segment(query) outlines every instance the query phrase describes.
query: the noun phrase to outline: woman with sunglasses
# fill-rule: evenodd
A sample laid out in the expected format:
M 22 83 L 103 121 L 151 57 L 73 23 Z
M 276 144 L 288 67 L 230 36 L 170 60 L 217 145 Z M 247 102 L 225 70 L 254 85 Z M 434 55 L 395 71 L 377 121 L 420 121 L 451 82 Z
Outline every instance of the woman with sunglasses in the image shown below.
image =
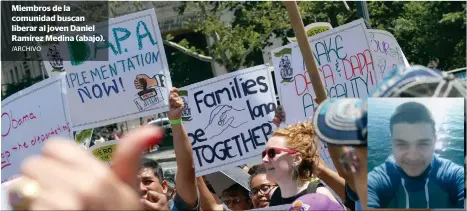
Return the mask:
M 254 208 L 264 208 L 269 207 L 269 206 L 271 195 L 277 187 L 278 186 L 275 182 L 267 180 L 266 175 L 266 171 L 263 165 L 258 165 L 254 172 L 252 172 L 249 181 L 250 191 L 249 195 L 253 204 Z
M 315 139 L 315 133 L 312 123 L 304 122 L 287 126 L 276 130 L 266 144 L 266 148 L 262 154 L 262 158 L 266 171 L 267 179 L 277 182 L 279 187 L 272 194 L 269 206 L 274 206 L 291 203 L 301 196 L 310 193 L 320 193 L 326 195 L 333 201 L 338 202 L 330 191 L 326 188 L 321 183 L 311 182 L 312 177 L 315 172 L 315 165 L 319 161 L 318 148 Z

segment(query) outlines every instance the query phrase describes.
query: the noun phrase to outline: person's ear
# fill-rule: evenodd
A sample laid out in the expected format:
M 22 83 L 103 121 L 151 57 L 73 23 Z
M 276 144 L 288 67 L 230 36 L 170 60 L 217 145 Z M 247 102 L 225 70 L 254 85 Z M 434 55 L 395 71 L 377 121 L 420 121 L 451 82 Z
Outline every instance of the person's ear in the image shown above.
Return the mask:
M 297 152 L 294 157 L 294 161 L 292 162 L 294 162 L 294 166 L 296 166 L 300 165 L 302 161 L 302 157 L 301 153 Z
M 161 182 L 162 190 L 163 194 L 166 194 L 168 191 L 168 184 L 166 180 L 164 180 Z

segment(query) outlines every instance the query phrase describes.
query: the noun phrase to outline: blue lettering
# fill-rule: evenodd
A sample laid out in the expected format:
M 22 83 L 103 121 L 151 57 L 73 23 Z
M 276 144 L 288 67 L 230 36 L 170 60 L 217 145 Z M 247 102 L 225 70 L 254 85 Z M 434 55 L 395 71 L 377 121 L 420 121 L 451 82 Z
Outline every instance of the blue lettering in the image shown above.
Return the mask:
M 81 102 L 84 103 L 84 99 L 82 93 L 84 93 L 89 99 L 93 99 L 92 98 L 88 89 L 88 87 L 84 87 L 82 88 L 78 88 L 78 93 L 81 99 Z
M 104 68 L 107 66 L 103 65 L 100 67 L 100 70 L 102 77 L 104 80 L 109 78 L 107 75 L 106 77 L 104 73 L 108 70 Z
M 119 27 L 118 28 L 114 28 L 112 29 L 118 51 L 118 54 L 122 54 L 121 47 L 121 46 L 120 42 L 125 40 L 128 39 L 131 33 L 128 29 Z M 123 32 L 126 33 L 122 36 L 120 38 L 117 34 L 117 32 Z
M 143 48 L 142 41 L 143 38 L 147 37 L 149 38 L 152 45 L 158 44 L 157 43 L 153 38 L 146 25 L 143 21 L 139 21 L 137 27 L 137 37 L 139 49 L 140 51 Z M 140 26 L 142 25 L 144 27 L 145 33 L 143 34 L 140 33 Z

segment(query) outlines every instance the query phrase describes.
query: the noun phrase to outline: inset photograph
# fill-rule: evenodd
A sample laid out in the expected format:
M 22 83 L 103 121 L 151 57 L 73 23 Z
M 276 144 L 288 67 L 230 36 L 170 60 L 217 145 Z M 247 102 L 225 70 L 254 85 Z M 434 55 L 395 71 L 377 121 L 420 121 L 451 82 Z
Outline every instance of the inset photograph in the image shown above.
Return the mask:
M 434 209 L 458 208 L 464 209 L 465 174 L 464 170 L 465 120 L 465 98 L 368 98 L 368 208 L 378 208 L 421 209 L 425 208 Z

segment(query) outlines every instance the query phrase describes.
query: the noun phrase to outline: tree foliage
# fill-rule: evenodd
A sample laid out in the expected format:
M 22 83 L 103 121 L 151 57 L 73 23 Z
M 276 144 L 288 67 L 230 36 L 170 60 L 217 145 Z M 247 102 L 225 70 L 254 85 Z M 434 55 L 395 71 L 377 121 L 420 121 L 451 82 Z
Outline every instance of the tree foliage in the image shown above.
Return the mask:
M 386 30 L 392 33 L 396 38 L 409 62 L 426 66 L 433 61 L 437 64 L 432 66 L 442 70 L 449 70 L 457 68 L 465 67 L 466 63 L 466 2 L 432 1 L 388 2 L 373 1 L 369 3 L 371 23 L 374 28 Z

